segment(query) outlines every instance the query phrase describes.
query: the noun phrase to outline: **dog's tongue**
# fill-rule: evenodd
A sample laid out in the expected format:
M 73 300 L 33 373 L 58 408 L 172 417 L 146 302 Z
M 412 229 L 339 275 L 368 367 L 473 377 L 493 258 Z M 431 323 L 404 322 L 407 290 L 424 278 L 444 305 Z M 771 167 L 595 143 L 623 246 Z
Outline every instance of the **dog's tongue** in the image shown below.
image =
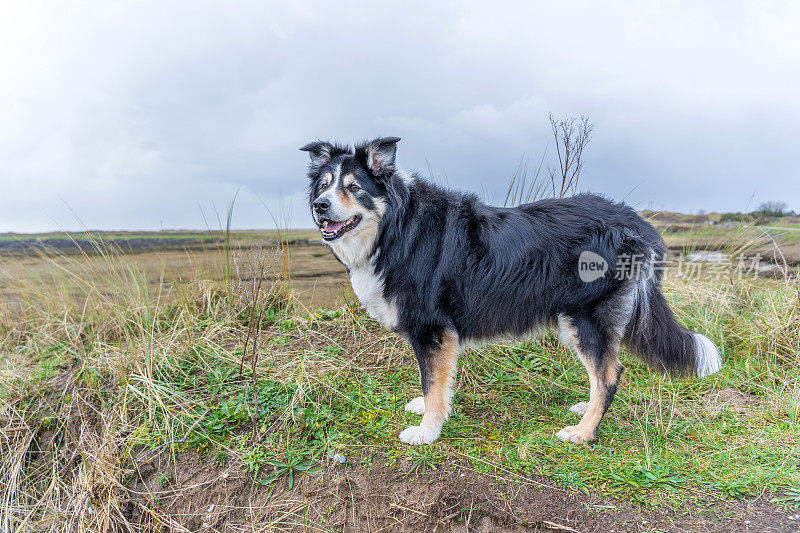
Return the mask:
M 337 222 L 329 221 L 326 227 L 324 228 L 326 232 L 336 232 L 340 230 L 346 223 L 346 221 Z

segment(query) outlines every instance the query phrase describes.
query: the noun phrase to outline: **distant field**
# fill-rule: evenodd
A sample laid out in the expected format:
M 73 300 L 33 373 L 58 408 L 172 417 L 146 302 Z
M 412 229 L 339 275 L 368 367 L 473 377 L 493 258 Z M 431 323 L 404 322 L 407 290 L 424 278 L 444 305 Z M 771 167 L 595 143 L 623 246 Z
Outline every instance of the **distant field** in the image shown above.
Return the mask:
M 102 276 L 118 267 L 119 261 L 125 261 L 144 276 L 151 290 L 156 291 L 160 286 L 174 282 L 184 282 L 202 272 L 205 276 L 221 281 L 223 276 L 220 266 L 224 262 L 226 243 L 225 232 L 202 233 L 198 232 L 100 232 L 63 234 L 53 233 L 30 235 L 0 235 L 0 296 L 16 297 L 9 285 L 21 275 L 33 275 L 44 281 L 55 282 L 54 277 L 64 276 L 67 271 L 91 269 L 96 276 Z M 231 236 L 233 255 L 246 262 L 257 247 L 276 251 L 282 240 L 289 243 L 288 263 L 293 289 L 301 302 L 306 305 L 330 305 L 340 300 L 342 295 L 347 292 L 345 269 L 321 244 L 317 231 L 300 229 L 282 233 L 270 230 L 235 231 Z M 81 283 L 75 283 L 74 291 L 76 295 L 81 293 Z
M 29 234 L 0 233 L 0 255 L 35 253 L 49 249 L 61 254 L 82 253 L 92 253 L 96 243 L 112 244 L 128 254 L 161 249 L 215 249 L 225 246 L 227 237 L 225 231 L 168 230 L 155 232 L 120 231 L 60 232 Z M 656 216 L 645 217 L 662 233 L 669 247 L 675 250 L 685 248 L 718 249 L 730 247 L 731 243 L 746 244 L 750 247 L 774 247 L 773 240 L 779 245 L 786 256 L 792 258 L 794 262 L 800 262 L 800 222 L 791 219 L 763 224 L 745 224 L 728 226 L 721 224 L 708 225 L 707 221 L 693 222 L 690 216 L 682 214 L 679 220 L 674 213 L 663 219 Z M 296 244 L 321 243 L 317 229 L 293 229 L 288 231 L 266 230 L 236 230 L 231 232 L 230 239 L 234 244 L 245 247 L 254 245 L 271 246 L 277 245 L 281 240 Z
M 275 230 L 247 230 L 233 231 L 229 236 L 223 231 L 177 231 L 141 232 L 62 232 L 31 234 L 16 234 L 12 233 L 0 234 L 0 255 L 35 255 L 41 252 L 64 254 L 95 254 L 99 246 L 111 246 L 124 253 L 138 253 L 160 250 L 190 250 L 213 249 L 224 247 L 229 240 L 239 246 L 262 245 L 276 245 L 282 241 L 286 242 L 301 243 L 318 238 L 318 233 L 313 230 L 296 229 L 285 232 L 279 232 Z
M 674 252 L 687 252 L 698 249 L 703 250 L 725 250 L 733 252 L 741 252 L 751 255 L 759 253 L 766 258 L 780 257 L 781 253 L 789 265 L 800 265 L 800 231 L 793 225 L 770 226 L 746 225 L 728 227 L 717 225 L 701 225 L 677 226 L 673 224 L 663 224 L 655 223 L 656 227 L 662 234 L 668 247 Z
M 111 275 L 122 264 L 140 274 L 151 292 L 156 295 L 159 289 L 177 283 L 184 283 L 198 276 L 222 282 L 224 275 L 225 251 L 218 247 L 208 248 L 191 248 L 183 250 L 161 249 L 130 254 L 108 256 L 92 254 L 83 255 L 69 254 L 47 256 L 39 255 L 0 255 L 0 296 L 19 300 L 22 296 L 20 287 L 15 282 L 22 277 L 31 277 L 45 284 L 65 283 L 72 287 L 73 295 L 78 296 L 85 290 L 86 284 L 72 274 L 90 271 L 93 277 L 101 280 L 107 277 L 110 293 L 117 282 Z M 308 243 L 290 245 L 287 257 L 293 291 L 303 305 L 318 306 L 332 305 L 341 300 L 342 294 L 349 294 L 345 269 L 326 248 L 318 244 Z M 233 262 L 250 263 L 257 252 L 257 247 L 261 246 L 269 253 L 277 253 L 278 247 L 271 240 L 262 245 L 256 239 L 246 245 L 240 245 L 231 253 Z M 267 277 L 275 278 L 276 274 L 271 274 Z
M 144 276 L 152 292 L 176 282 L 185 282 L 202 271 L 206 277 L 222 281 L 223 274 L 219 267 L 224 261 L 227 235 L 220 231 L 161 231 L 157 232 L 118 232 L 11 234 L 0 234 L 0 295 L 13 299 L 20 297 L 9 287 L 22 275 L 35 275 L 43 281 L 55 282 L 54 276 L 63 276 L 66 271 L 89 268 L 99 277 L 114 269 L 121 257 Z M 231 232 L 230 241 L 241 260 L 246 261 L 255 249 L 278 250 L 281 241 L 288 243 L 287 265 L 293 290 L 301 303 L 310 307 L 335 305 L 343 296 L 352 297 L 344 268 L 323 245 L 317 231 L 312 229 L 298 229 L 280 233 L 275 230 L 239 230 Z M 686 254 L 694 250 L 722 250 L 749 255 L 761 254 L 764 260 L 781 263 L 780 251 L 789 265 L 800 265 L 800 232 L 785 229 L 739 226 L 726 227 L 654 219 L 673 255 Z M 76 283 L 73 292 L 78 297 L 82 291 L 81 284 Z M 113 257 L 98 253 L 104 250 L 113 250 Z
M 55 239 L 72 240 L 102 239 L 107 240 L 120 240 L 137 238 L 144 239 L 150 238 L 157 239 L 197 239 L 201 240 L 225 238 L 225 231 L 179 230 L 147 231 L 90 231 L 72 232 L 22 233 L 0 233 L 0 240 L 18 240 L 25 241 Z M 230 235 L 239 240 L 257 240 L 261 241 L 278 240 L 282 234 L 287 234 L 286 230 L 266 230 L 233 230 Z M 289 238 L 318 238 L 318 232 L 313 229 L 292 229 L 288 231 Z
M 100 239 L 110 241 L 132 239 L 193 239 L 206 240 L 219 238 L 219 235 L 204 234 L 193 232 L 181 233 L 183 232 L 153 232 L 149 233 L 141 232 L 95 232 L 91 233 L 60 232 L 56 233 L 21 234 L 11 233 L 0 234 L 0 240 L 5 241 L 31 241 L 54 240 L 77 241 L 86 240 L 90 234 L 94 239 Z

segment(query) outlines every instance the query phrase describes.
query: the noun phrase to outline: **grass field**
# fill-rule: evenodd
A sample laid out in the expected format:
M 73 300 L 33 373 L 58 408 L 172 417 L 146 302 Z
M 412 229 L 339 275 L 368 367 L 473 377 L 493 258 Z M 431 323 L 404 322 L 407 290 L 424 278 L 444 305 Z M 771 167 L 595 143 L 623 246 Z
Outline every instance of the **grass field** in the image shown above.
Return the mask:
M 2 260 L 3 308 L 0 312 L 0 488 L 0 531 L 431 531 L 521 531 L 530 528 L 567 531 L 797 531 L 800 526 L 800 292 L 796 281 L 727 278 L 686 281 L 669 275 L 665 290 L 683 325 L 708 335 L 722 347 L 725 366 L 720 373 L 702 380 L 677 380 L 656 374 L 628 355 L 621 388 L 592 446 L 561 444 L 554 433 L 577 420 L 567 407 L 588 397 L 588 380 L 580 363 L 549 334 L 520 343 L 468 351 L 461 359 L 454 411 L 439 441 L 428 447 L 407 447 L 396 439 L 400 430 L 419 421 L 402 407 L 420 391 L 413 353 L 401 338 L 385 332 L 361 312 L 347 290 L 342 267 L 319 246 L 301 245 L 282 250 L 272 247 L 143 254 L 14 258 Z

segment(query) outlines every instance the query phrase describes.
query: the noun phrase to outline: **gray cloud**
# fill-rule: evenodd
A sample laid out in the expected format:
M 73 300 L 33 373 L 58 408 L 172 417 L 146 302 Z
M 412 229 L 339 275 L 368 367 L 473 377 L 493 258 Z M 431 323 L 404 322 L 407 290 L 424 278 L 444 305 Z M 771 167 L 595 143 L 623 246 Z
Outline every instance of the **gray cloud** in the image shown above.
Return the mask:
M 637 3 L 612 9 L 599 4 L 553 6 L 519 2 L 485 5 L 479 2 L 365 5 L 357 2 L 243 4 L 130 2 L 44 8 L 25 3 L 3 7 L 0 25 L 0 232 L 79 227 L 67 204 L 91 228 L 203 227 L 202 209 L 210 219 L 241 189 L 235 220 L 238 227 L 264 227 L 273 223 L 256 195 L 274 212 L 301 227 L 310 223 L 303 203 L 305 155 L 296 149 L 314 137 L 350 141 L 378 135 L 402 136 L 398 157 L 403 166 L 427 172 L 429 164 L 439 181 L 499 200 L 515 167 L 524 155 L 536 163 L 550 142 L 547 115 L 589 115 L 597 128 L 588 152 L 584 187 L 645 207 L 685 210 L 740 210 L 765 199 L 781 199 L 800 210 L 797 142 L 800 125 L 800 44 L 796 35 L 800 12 L 793 3 Z

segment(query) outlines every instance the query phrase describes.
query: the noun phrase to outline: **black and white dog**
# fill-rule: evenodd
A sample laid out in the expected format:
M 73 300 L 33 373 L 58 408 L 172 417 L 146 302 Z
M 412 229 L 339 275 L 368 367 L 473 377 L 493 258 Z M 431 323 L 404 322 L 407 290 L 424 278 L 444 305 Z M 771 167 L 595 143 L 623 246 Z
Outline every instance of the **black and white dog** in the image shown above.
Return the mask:
M 464 346 L 500 338 L 524 336 L 542 326 L 558 327 L 562 341 L 575 351 L 589 373 L 590 400 L 570 407 L 583 416 L 578 425 L 564 428 L 556 436 L 578 444 L 595 438 L 600 421 L 613 399 L 623 367 L 619 360 L 621 344 L 641 357 L 651 368 L 676 374 L 705 376 L 721 369 L 720 351 L 708 337 L 684 329 L 676 320 L 660 290 L 661 268 L 667 250 L 658 232 L 629 207 L 588 193 L 562 199 L 549 199 L 512 208 L 489 207 L 472 195 L 446 190 L 396 168 L 395 159 L 398 137 L 385 137 L 351 147 L 317 141 L 300 148 L 310 154 L 310 205 L 315 222 L 335 256 L 347 267 L 354 292 L 369 314 L 386 328 L 402 333 L 413 347 L 419 366 L 423 395 L 408 402 L 405 410 L 423 415 L 421 425 L 409 427 L 399 434 L 400 441 L 416 445 L 436 441 L 450 412 L 458 354 Z M 633 263 L 620 258 L 638 259 L 639 265 L 628 272 L 622 267 Z

